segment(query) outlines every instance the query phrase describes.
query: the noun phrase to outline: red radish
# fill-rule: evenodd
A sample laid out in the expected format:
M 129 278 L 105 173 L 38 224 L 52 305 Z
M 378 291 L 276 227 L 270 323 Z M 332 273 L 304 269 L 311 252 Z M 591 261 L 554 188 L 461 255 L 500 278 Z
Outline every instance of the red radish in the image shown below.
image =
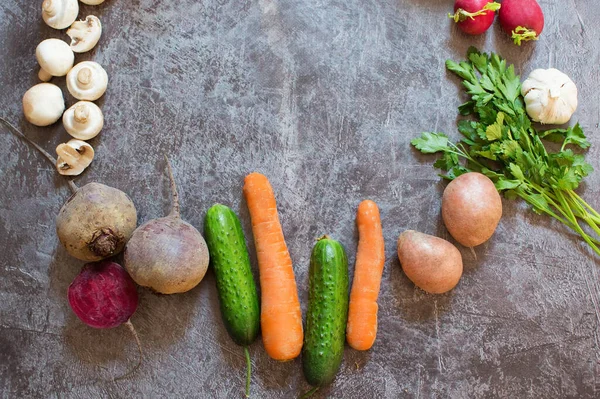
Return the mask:
M 499 21 L 504 31 L 511 36 L 515 44 L 520 45 L 522 41 L 537 40 L 543 29 L 544 25 L 544 16 L 541 8 L 536 0 L 502 0 L 502 7 L 499 12 Z
M 140 355 L 140 360 L 134 368 L 119 378 L 123 378 L 136 370 L 141 363 L 143 355 L 141 345 L 137 333 L 130 320 L 138 305 L 138 295 L 136 286 L 123 267 L 116 263 L 107 260 L 99 262 L 85 264 L 81 271 L 68 288 L 68 297 L 69 305 L 80 320 L 89 326 L 101 329 L 114 328 L 124 323 L 134 336 Z
M 77 316 L 86 324 L 95 328 L 112 328 L 128 322 L 130 318 L 136 310 L 138 305 L 138 294 L 134 282 L 124 269 L 119 264 L 109 261 L 103 261 L 96 263 L 87 263 L 69 287 L 68 292 L 68 298 L 70 306 Z
M 454 6 L 454 14 L 448 14 L 463 32 L 472 35 L 476 35 L 484 33 L 492 24 L 495 16 L 495 11 L 501 8 L 500 4 L 492 0 L 456 0 Z

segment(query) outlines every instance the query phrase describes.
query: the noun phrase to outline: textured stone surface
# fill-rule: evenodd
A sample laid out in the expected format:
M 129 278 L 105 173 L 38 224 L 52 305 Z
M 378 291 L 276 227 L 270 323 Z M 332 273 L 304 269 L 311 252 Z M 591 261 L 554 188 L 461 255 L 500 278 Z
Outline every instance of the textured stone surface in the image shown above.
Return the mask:
M 218 201 L 236 209 L 250 239 L 249 219 L 241 190 L 244 175 L 254 170 L 267 174 L 275 189 L 284 231 L 294 263 L 302 307 L 306 309 L 309 254 L 315 238 L 326 232 L 346 245 L 352 266 L 357 242 L 354 214 L 360 199 L 371 198 L 381 206 L 387 257 L 381 290 L 379 335 L 373 350 L 363 354 L 348 348 L 337 379 L 314 397 L 359 398 L 489 398 L 591 398 L 600 396 L 600 261 L 574 235 L 558 224 L 532 213 L 520 202 L 504 201 L 504 216 L 492 240 L 476 249 L 477 261 L 464 247 L 465 275 L 455 290 L 437 297 L 417 290 L 403 274 L 394 251 L 397 234 L 408 228 L 449 238 L 439 216 L 443 184 L 431 166 L 432 158 L 419 155 L 409 147 L 409 140 L 424 130 L 444 131 L 456 138 L 456 108 L 462 101 L 459 84 L 443 70 L 445 58 L 460 59 L 470 45 L 501 53 L 524 75 L 538 67 L 555 67 L 568 73 L 578 85 L 580 105 L 576 115 L 593 143 L 586 158 L 600 170 L 600 49 L 600 9 L 590 0 L 542 0 L 547 22 L 541 41 L 516 48 L 496 25 L 484 36 L 472 38 L 459 34 L 446 17 L 451 0 L 311 0 L 205 1 L 108 0 L 100 6 L 81 6 L 80 18 L 92 13 L 101 18 L 105 30 L 97 48 L 75 60 L 93 59 L 104 65 L 110 77 L 109 90 L 99 102 L 106 116 L 106 128 L 92 143 L 97 153 L 95 162 L 76 184 L 98 181 L 125 190 L 137 205 L 140 223 L 168 212 L 169 194 L 163 153 L 171 158 L 180 190 L 183 218 L 200 228 L 206 208 Z M 211 271 L 197 288 L 183 295 L 160 297 L 140 288 L 140 308 L 133 318 L 146 351 L 143 365 L 133 377 L 112 382 L 137 361 L 135 344 L 125 327 L 104 331 L 86 328 L 69 309 L 65 291 L 83 264 L 69 257 L 58 244 L 53 219 L 70 193 L 64 179 L 37 153 L 2 127 L 0 137 L 0 248 L 0 398 L 83 397 L 241 397 L 244 374 L 243 352 L 226 335 L 219 313 L 214 278 Z M 69 138 L 60 124 L 41 129 L 27 124 L 21 115 L 21 96 L 36 80 L 35 46 L 44 38 L 67 36 L 42 24 L 40 2 L 8 0 L 0 2 L 0 113 L 49 150 Z M 259 340 L 250 347 L 254 366 L 252 391 L 255 398 L 296 397 L 306 389 L 299 359 L 282 365 L 268 359 Z M 600 208 L 600 172 L 594 172 L 580 191 L 595 208 Z M 75 103 L 64 90 L 68 105 Z M 54 79 L 64 89 L 64 78 Z M 254 246 L 250 243 L 255 274 Z

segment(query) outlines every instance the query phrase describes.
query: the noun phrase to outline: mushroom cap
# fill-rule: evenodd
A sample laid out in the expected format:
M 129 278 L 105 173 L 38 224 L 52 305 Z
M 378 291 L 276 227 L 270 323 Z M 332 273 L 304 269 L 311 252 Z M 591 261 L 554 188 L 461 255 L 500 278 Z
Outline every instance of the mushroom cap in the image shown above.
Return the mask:
M 106 0 L 79 0 L 83 3 L 89 5 L 98 5 L 104 2 Z
M 73 137 L 80 140 L 89 140 L 99 134 L 103 127 L 104 119 L 101 109 L 94 103 L 87 101 L 79 101 L 64 112 L 63 117 L 63 124 L 67 132 Z
M 74 62 L 74 54 L 68 44 L 62 40 L 53 38 L 41 41 L 36 49 L 36 57 L 41 68 L 53 76 L 65 76 L 73 66 Z
M 76 20 L 79 10 L 78 0 L 44 0 L 42 4 L 42 16 L 46 24 L 55 29 L 64 29 L 68 27 Z
M 75 176 L 81 174 L 91 163 L 94 157 L 94 151 L 92 145 L 80 140 L 73 139 L 66 143 L 60 144 L 56 147 L 57 159 L 56 167 L 58 172 L 62 175 Z
M 58 86 L 50 83 L 40 83 L 29 89 L 23 96 L 23 110 L 25 118 L 31 123 L 37 126 L 47 126 L 56 122 L 61 116 L 65 108 L 64 98 L 62 92 Z
M 91 61 L 83 61 L 74 66 L 67 75 L 66 80 L 68 90 L 75 99 L 93 101 L 101 97 L 106 90 L 108 82 L 108 77 L 106 72 L 99 63 Z
M 84 21 L 75 21 L 67 31 L 67 35 L 71 38 L 71 42 L 70 46 L 73 52 L 82 53 L 91 50 L 98 42 L 102 32 L 102 26 L 100 21 L 95 15 L 88 15 Z

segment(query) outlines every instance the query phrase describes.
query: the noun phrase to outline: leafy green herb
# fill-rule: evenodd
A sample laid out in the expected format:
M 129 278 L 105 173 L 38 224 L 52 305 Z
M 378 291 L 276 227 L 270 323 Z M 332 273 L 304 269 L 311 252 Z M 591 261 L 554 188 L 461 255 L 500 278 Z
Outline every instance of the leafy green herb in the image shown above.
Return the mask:
M 520 91 L 521 87 L 519 76 L 515 75 L 514 67 L 494 53 L 489 54 L 483 53 L 472 47 L 467 54 L 467 60 L 457 63 L 448 59 L 445 67 L 463 79 L 462 83 L 471 99 L 459 107 L 459 113 L 464 116 L 474 115 L 474 119 L 463 119 L 458 122 L 458 130 L 463 137 L 458 143 L 453 143 L 442 133 L 426 132 L 411 141 L 412 145 L 425 154 L 442 152 L 442 156 L 433 165 L 445 172 L 441 176 L 450 180 L 464 173 L 472 171 L 482 173 L 493 181 L 498 191 L 503 192 L 507 198 L 523 198 L 536 213 L 549 215 L 576 231 L 595 252 L 600 256 L 600 214 L 575 193 L 582 179 L 594 170 L 585 160 L 566 146 L 571 145 L 585 149 L 590 146 L 580 125 L 575 125 L 566 129 L 554 129 L 538 132 L 528 117 Z M 547 149 L 541 139 L 561 144 L 560 150 L 554 152 Z M 593 233 L 589 234 L 582 226 L 584 222 Z

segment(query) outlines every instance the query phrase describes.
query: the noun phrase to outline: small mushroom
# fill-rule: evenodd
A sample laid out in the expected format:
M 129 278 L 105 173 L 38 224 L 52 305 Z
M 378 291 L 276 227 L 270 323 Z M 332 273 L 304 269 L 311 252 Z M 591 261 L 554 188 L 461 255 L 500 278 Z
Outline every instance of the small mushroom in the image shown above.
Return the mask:
M 38 77 L 43 81 L 47 81 L 53 76 L 65 76 L 73 66 L 74 62 L 74 54 L 68 44 L 62 40 L 53 38 L 44 40 L 36 47 L 36 57 L 41 69 Z
M 72 139 L 66 143 L 61 144 L 57 146 L 56 151 L 58 156 L 56 166 L 58 172 L 62 175 L 75 176 L 81 174 L 91 163 L 94 157 L 94 151 L 91 145 L 81 140 Z
M 80 140 L 89 140 L 99 134 L 103 127 L 104 121 L 103 114 L 100 108 L 94 103 L 87 101 L 80 101 L 75 104 L 64 112 L 63 117 L 63 124 L 67 132 L 73 137 Z
M 102 28 L 100 20 L 96 16 L 90 15 L 83 21 L 75 21 L 67 31 L 67 35 L 71 38 L 71 42 L 70 46 L 73 52 L 80 53 L 86 52 L 92 49 L 98 42 L 101 36 Z
M 44 0 L 42 4 L 42 16 L 46 24 L 55 29 L 64 29 L 68 27 L 76 20 L 79 10 L 78 0 Z
M 67 75 L 66 81 L 68 90 L 75 99 L 93 101 L 101 97 L 104 93 L 107 87 L 108 81 L 108 77 L 106 72 L 99 63 L 91 61 L 83 61 L 74 66 Z
M 98 5 L 104 2 L 106 0 L 79 0 L 83 3 L 89 5 Z
M 47 126 L 56 122 L 64 112 L 65 106 L 63 95 L 59 87 L 50 83 L 40 83 L 29 89 L 23 96 L 23 110 L 25 118 L 31 123 L 37 126 Z

